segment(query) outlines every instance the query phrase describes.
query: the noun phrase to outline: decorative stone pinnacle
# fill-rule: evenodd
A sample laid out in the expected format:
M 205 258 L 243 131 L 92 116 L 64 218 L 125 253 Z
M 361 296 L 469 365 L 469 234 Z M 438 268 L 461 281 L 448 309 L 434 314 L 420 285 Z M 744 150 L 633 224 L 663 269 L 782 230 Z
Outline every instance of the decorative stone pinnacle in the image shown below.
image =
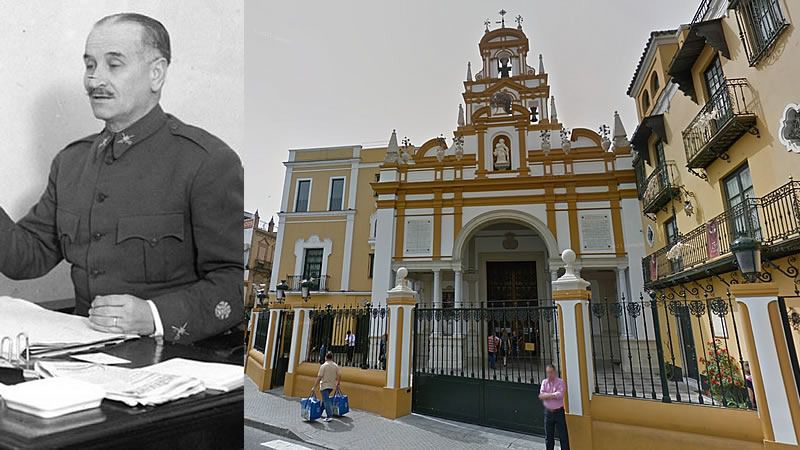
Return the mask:
M 575 265 L 577 258 L 575 252 L 571 249 L 566 249 L 561 253 L 561 258 L 564 264 L 565 273 L 555 281 L 553 283 L 553 289 L 557 291 L 566 290 L 585 290 L 590 284 L 575 273 Z
M 407 278 L 408 274 L 408 270 L 404 267 L 399 267 L 396 273 L 395 282 L 395 287 L 389 290 L 389 294 L 393 296 L 412 296 L 416 294 L 410 287 Z

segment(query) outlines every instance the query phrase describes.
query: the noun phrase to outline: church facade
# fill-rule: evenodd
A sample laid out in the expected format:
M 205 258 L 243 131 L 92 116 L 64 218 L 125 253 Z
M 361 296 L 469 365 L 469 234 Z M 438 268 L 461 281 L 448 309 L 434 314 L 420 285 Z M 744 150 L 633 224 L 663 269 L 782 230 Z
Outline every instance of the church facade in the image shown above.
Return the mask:
M 301 280 L 311 280 L 312 304 L 383 304 L 399 267 L 406 267 L 420 304 L 434 307 L 517 304 L 548 305 L 562 250 L 574 248 L 582 276 L 591 282 L 594 298 L 638 295 L 643 285 L 640 259 L 644 256 L 636 185 L 630 145 L 619 117 L 615 115 L 613 134 L 607 125 L 597 132 L 586 128 L 570 128 L 560 121 L 542 57 L 530 58 L 529 40 L 520 25 L 485 31 L 478 45 L 480 58 L 474 69 L 468 62 L 463 97 L 452 139 L 433 138 L 418 146 L 392 132 L 388 146 L 380 148 L 346 147 L 293 149 L 289 150 L 270 291 L 272 299 L 279 281 L 287 281 L 286 303 L 300 302 Z

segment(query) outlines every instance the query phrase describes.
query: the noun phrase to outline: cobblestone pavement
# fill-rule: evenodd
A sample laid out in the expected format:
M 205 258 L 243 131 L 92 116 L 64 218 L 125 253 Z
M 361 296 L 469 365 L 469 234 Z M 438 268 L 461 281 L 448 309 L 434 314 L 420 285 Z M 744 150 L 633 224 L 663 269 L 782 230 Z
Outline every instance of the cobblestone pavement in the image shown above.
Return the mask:
M 336 450 L 343 449 L 429 449 L 433 450 L 448 449 L 545 449 L 543 438 L 411 414 L 396 420 L 390 420 L 365 411 L 352 410 L 345 417 L 337 418 L 328 423 L 320 421 L 310 423 L 302 421 L 299 414 L 299 399 L 284 397 L 281 388 L 261 393 L 250 379 L 245 378 L 245 425 L 296 441 L 307 443 L 313 446 Z

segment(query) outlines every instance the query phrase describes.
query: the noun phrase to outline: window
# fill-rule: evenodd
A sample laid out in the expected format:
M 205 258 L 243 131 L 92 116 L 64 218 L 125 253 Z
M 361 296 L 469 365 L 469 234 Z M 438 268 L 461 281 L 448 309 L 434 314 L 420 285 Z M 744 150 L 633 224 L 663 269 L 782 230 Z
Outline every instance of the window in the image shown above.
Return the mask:
M 659 139 L 655 146 L 655 154 L 656 170 L 659 171 L 658 179 L 659 183 L 658 189 L 660 190 L 668 187 L 670 183 L 668 170 L 666 166 L 667 166 L 667 162 L 665 157 L 663 141 Z
M 339 211 L 343 209 L 344 178 L 332 178 L 330 186 L 329 205 L 329 211 Z
M 303 269 L 303 279 L 308 280 L 314 279 L 311 288 L 313 290 L 319 290 L 320 280 L 322 270 L 323 250 L 322 248 L 311 248 L 305 250 Z
M 374 270 L 374 258 L 375 256 L 373 252 L 368 255 L 370 257 L 369 258 L 368 278 L 373 278 Z
M 646 114 L 650 107 L 650 97 L 649 93 L 646 89 L 642 95 L 641 103 L 642 109 L 642 115 Z
M 737 20 L 739 25 L 741 38 L 751 66 L 755 66 L 764 57 L 783 31 L 787 28 L 788 24 L 782 13 L 779 0 L 741 0 L 733 3 L 732 7 L 736 8 Z
M 716 130 L 728 120 L 732 112 L 730 96 L 727 90 L 727 84 L 723 73 L 719 56 L 716 56 L 703 73 L 703 78 L 705 85 L 707 97 L 707 103 L 711 103 L 716 113 L 714 116 L 715 124 L 714 130 Z
M 653 72 L 651 78 L 651 91 L 652 91 L 654 95 L 658 90 L 660 87 L 660 82 L 659 77 L 657 72 Z
M 666 248 L 671 248 L 678 240 L 679 237 L 676 219 L 674 216 L 664 222 L 665 238 L 667 244 Z M 679 273 L 682 269 L 682 261 L 679 257 L 678 259 L 670 259 L 670 264 L 672 273 Z
M 665 236 L 666 242 L 668 247 L 670 247 L 676 243 L 678 239 L 678 230 L 675 217 L 671 217 L 671 218 L 664 222 Z
M 311 180 L 299 180 L 297 185 L 296 196 L 295 212 L 307 212 L 309 208 L 310 191 L 311 185 Z
M 729 217 L 732 234 L 730 237 L 732 240 L 741 235 L 752 237 L 760 240 L 760 226 L 758 218 L 758 211 L 753 202 L 747 200 L 755 198 L 754 190 L 749 170 L 749 166 L 746 163 L 724 179 L 724 188 L 726 205 L 729 211 Z

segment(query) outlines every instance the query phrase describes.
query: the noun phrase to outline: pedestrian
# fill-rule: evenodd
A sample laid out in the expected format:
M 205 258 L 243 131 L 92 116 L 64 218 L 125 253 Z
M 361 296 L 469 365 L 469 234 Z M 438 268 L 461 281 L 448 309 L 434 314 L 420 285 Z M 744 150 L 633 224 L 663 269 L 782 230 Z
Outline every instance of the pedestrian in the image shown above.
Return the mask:
M 496 332 L 492 332 L 488 338 L 487 348 L 489 357 L 489 368 L 495 370 L 496 368 L 496 356 L 500 342 L 500 338 L 498 337 Z
M 511 350 L 511 341 L 506 331 L 504 331 L 501 339 L 500 348 L 500 353 L 503 358 L 503 366 L 506 367 L 507 365 L 507 361 L 509 354 Z
M 356 342 L 356 335 L 349 330 L 346 333 L 346 337 L 345 339 L 347 347 L 347 364 L 352 366 L 354 354 Z
M 321 398 L 326 415 L 324 422 L 330 422 L 333 417 L 332 393 L 339 388 L 341 379 L 339 366 L 333 360 L 333 353 L 329 350 L 325 356 L 326 362 L 321 365 L 316 379 L 311 390 L 311 395 L 315 397 L 317 385 L 320 388 Z
M 546 365 L 546 379 L 541 382 L 539 398 L 542 402 L 545 409 L 545 423 L 546 445 L 546 450 L 553 450 L 555 445 L 554 440 L 557 432 L 561 450 L 569 450 L 569 441 L 564 406 L 564 396 L 566 389 L 564 381 L 557 376 L 557 372 L 553 364 Z
M 519 353 L 520 341 L 519 336 L 517 336 L 516 331 L 512 331 L 511 343 L 512 347 L 512 358 L 516 358 L 515 359 L 519 357 Z
M 388 342 L 388 334 L 384 333 L 381 338 L 379 349 L 379 359 L 381 370 L 386 370 L 386 350 Z
M 753 409 L 757 409 L 753 383 L 752 376 L 748 362 L 744 369 L 745 379 L 745 383 L 747 390 L 749 399 Z

